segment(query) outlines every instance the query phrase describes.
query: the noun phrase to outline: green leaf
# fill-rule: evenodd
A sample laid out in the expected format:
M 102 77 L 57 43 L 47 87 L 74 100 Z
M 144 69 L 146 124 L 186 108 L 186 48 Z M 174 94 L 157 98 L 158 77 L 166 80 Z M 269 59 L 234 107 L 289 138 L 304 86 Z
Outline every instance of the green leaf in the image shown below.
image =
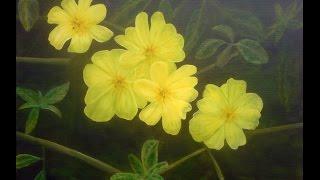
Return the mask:
M 33 108 L 29 113 L 27 121 L 26 120 L 25 133 L 27 133 L 28 134 L 32 132 L 36 126 L 38 121 L 39 113 L 39 108 Z
M 280 4 L 278 3 L 277 2 L 274 6 L 275 11 L 277 18 L 279 18 L 283 16 L 283 10 Z
M 214 26 L 212 29 L 212 30 L 221 34 L 226 37 L 226 38 L 232 42 L 234 41 L 234 33 L 231 27 L 230 26 L 222 25 L 216 25 L 218 26 Z
M 64 98 L 68 92 L 70 83 L 68 82 L 66 83 L 65 83 L 50 90 L 45 94 L 44 99 L 45 103 L 50 104 L 54 104 L 59 102 L 64 99 Z
M 227 47 L 218 55 L 217 60 L 215 64 L 219 67 L 221 68 L 223 67 L 230 62 L 230 60 L 238 55 L 238 51 L 233 47 L 235 46 L 230 45 Z
M 206 59 L 210 57 L 215 54 L 218 49 L 223 45 L 226 43 L 222 40 L 218 39 L 207 39 L 207 40 L 200 44 L 200 45 L 195 55 L 195 58 L 198 59 Z
M 170 21 L 168 22 L 172 21 L 174 13 L 173 9 L 169 1 L 167 0 L 161 0 L 161 2 L 159 4 L 159 9 L 158 7 L 159 11 L 160 11 L 164 13 L 164 18 L 165 16 L 166 21 Z
M 20 110 L 30 108 L 38 107 L 39 105 L 27 102 L 27 103 L 22 104 L 18 109 Z
M 150 0 L 132 0 L 128 1 L 125 1 L 120 8 L 115 11 L 114 10 L 115 14 L 112 17 L 111 21 L 116 24 L 127 25 L 127 23 L 132 21 L 132 19 L 134 19 L 138 12 L 142 11 L 144 7 Z
M 164 161 L 165 162 L 160 162 L 154 165 L 148 170 L 148 174 L 158 174 L 162 172 L 164 170 L 168 168 L 168 163 Z
M 133 171 L 134 172 L 138 174 L 142 175 L 144 174 L 144 170 L 143 166 L 141 162 L 135 155 L 131 154 L 129 154 L 128 157 L 130 165 Z
M 143 179 L 139 176 L 141 175 L 130 173 L 117 173 L 113 175 L 110 178 L 110 180 L 141 180 Z
M 303 28 L 303 22 L 296 20 L 290 20 L 288 24 L 288 28 L 290 29 L 297 30 Z
M 38 104 L 39 98 L 38 93 L 36 91 L 29 89 L 20 87 L 16 87 L 16 93 L 19 97 L 25 101 L 30 103 L 31 104 Z
M 268 62 L 268 55 L 264 48 L 256 41 L 255 41 L 248 39 L 242 39 L 244 40 L 241 40 L 237 43 L 237 47 L 240 53 L 245 60 L 250 63 L 255 64 L 264 64 Z
M 46 180 L 46 172 L 43 170 L 41 170 L 36 176 L 34 179 L 35 180 Z
M 62 114 L 60 110 L 56 107 L 52 105 L 47 105 L 49 106 L 43 106 L 42 109 L 45 109 L 50 111 L 57 115 L 59 118 L 62 118 Z
M 148 169 L 158 162 L 158 147 L 159 141 L 155 140 L 147 140 L 143 145 L 141 152 L 141 157 L 142 163 L 146 170 L 147 169 Z
M 29 166 L 42 159 L 39 159 L 41 158 L 28 154 L 18 154 L 16 157 L 16 169 L 21 169 L 21 168 Z
M 30 31 L 34 24 L 35 24 L 39 17 L 39 4 L 37 0 L 19 0 L 18 5 L 18 11 L 19 19 L 21 23 L 26 31 Z
M 163 180 L 165 179 L 161 176 L 157 174 L 152 174 L 148 175 L 146 179 L 149 180 Z
M 268 38 L 270 38 L 274 43 L 278 43 L 280 39 L 281 39 L 285 32 L 287 27 L 287 24 L 283 22 L 279 22 L 274 24 L 270 27 L 270 30 L 268 34 Z
M 186 27 L 185 34 L 184 32 L 185 38 L 185 49 L 187 52 L 191 52 L 193 48 L 197 45 L 204 30 L 204 12 L 204 8 L 205 0 L 203 0 L 200 9 L 195 9 L 192 14 L 188 23 Z

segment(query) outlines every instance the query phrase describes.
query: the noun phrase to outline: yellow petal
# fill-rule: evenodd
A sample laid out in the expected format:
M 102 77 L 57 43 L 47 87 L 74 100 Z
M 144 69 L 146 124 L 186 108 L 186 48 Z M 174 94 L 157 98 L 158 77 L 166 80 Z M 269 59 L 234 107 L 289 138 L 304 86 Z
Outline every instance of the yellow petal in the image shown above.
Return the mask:
M 257 127 L 259 123 L 259 119 L 261 116 L 260 112 L 256 110 L 252 109 L 241 109 L 241 108 L 236 111 L 234 122 L 240 127 L 244 129 L 251 129 L 251 130 L 256 128 Z
M 195 77 L 184 77 L 186 78 L 181 78 L 181 79 L 174 82 L 169 86 L 173 89 L 177 89 L 192 88 L 198 83 L 198 79 Z
M 97 24 L 101 22 L 105 19 L 107 11 L 105 5 L 103 4 L 95 4 L 97 5 L 90 6 L 88 10 L 85 13 L 86 18 L 88 18 L 88 20 L 90 23 Z
M 115 103 L 115 107 L 116 115 L 121 118 L 128 120 L 132 120 L 135 116 L 137 113 L 138 109 L 134 94 L 131 89 L 122 89 L 121 91 L 117 91 L 115 92 L 116 96 Z
M 134 92 L 135 93 L 136 101 L 139 109 L 140 107 L 141 109 L 145 107 L 147 104 L 147 100 L 140 95 Z
M 156 95 L 158 88 L 159 90 L 159 86 L 155 83 L 149 80 L 143 79 L 139 79 L 134 82 L 134 88 L 135 92 L 147 100 L 151 102 L 153 102 L 154 101 L 157 94 Z
M 136 16 L 135 23 L 135 28 L 138 36 L 141 41 L 142 45 L 144 46 L 149 43 L 148 38 L 149 34 L 149 30 L 148 17 L 147 13 L 143 12 L 141 12 Z
M 165 84 L 167 80 L 169 73 L 168 67 L 167 63 L 163 62 L 159 61 L 161 62 L 156 62 L 152 64 L 150 70 L 150 74 L 151 80 L 152 80 L 157 83 L 161 85 L 161 84 Z
M 222 92 L 223 92 L 228 100 L 231 104 L 237 101 L 238 99 L 239 98 L 246 93 L 246 82 L 242 80 L 236 80 L 232 78 L 231 78 L 227 80 L 227 83 L 223 84 L 221 87 Z
M 92 40 L 93 39 L 89 36 L 91 35 L 84 34 L 78 35 L 78 34 L 73 36 L 70 44 L 68 48 L 68 52 L 81 53 L 82 53 L 86 52 L 89 48 L 91 44 Z
M 99 25 L 95 25 L 91 27 L 90 31 L 93 39 L 94 39 L 99 42 L 104 42 L 108 40 L 113 36 L 113 32 L 109 29 L 103 26 Z
M 221 103 L 219 102 L 213 101 L 212 99 L 208 98 L 204 98 L 202 99 L 197 102 L 197 106 L 201 112 L 208 113 L 218 116 L 223 112 L 222 109 L 225 106 L 221 106 Z
M 48 23 L 51 24 L 61 24 L 66 23 L 70 21 L 70 17 L 64 10 L 57 6 L 56 6 L 51 9 L 50 10 L 48 14 Z
M 209 148 L 219 150 L 224 146 L 225 134 L 225 130 L 223 126 L 221 127 L 208 139 L 204 141 L 204 144 Z
M 151 103 L 143 109 L 142 110 L 139 115 L 140 120 L 144 121 L 147 125 L 153 126 L 153 125 L 157 124 L 161 117 L 162 110 L 162 106 L 159 104 L 155 102 Z
M 262 110 L 263 106 L 263 102 L 261 98 L 257 94 L 253 93 L 246 93 L 237 100 L 235 104 L 238 107 L 244 109 L 254 109 L 258 111 L 259 113 Z
M 129 50 L 134 50 L 134 52 L 135 52 L 139 51 L 141 47 L 140 46 L 141 42 L 134 27 L 129 27 L 125 29 L 125 35 L 119 35 L 114 38 L 117 43 L 122 46 Z
M 61 50 L 66 41 L 68 41 L 72 36 L 72 32 L 69 26 L 65 25 L 59 25 L 56 27 L 50 32 L 48 40 L 49 40 L 50 44 L 56 48 L 57 50 Z
M 111 79 L 110 76 L 106 75 L 108 74 L 102 70 L 95 65 L 91 64 L 87 64 L 84 69 L 83 72 L 83 77 L 85 84 L 89 87 L 91 87 L 98 83 L 100 83 L 105 81 L 109 79 L 109 80 Z
M 155 12 L 151 17 L 151 23 L 150 34 L 150 38 L 151 42 L 156 42 L 158 41 L 164 27 L 165 23 L 165 21 L 162 13 L 160 12 Z
M 145 56 L 136 53 L 131 51 L 127 51 L 121 55 L 120 60 L 120 65 L 126 68 L 132 68 L 138 64 L 143 60 L 144 60 Z
M 227 105 L 227 100 L 225 96 L 219 87 L 215 85 L 211 84 L 207 84 L 203 93 L 203 97 L 209 101 L 210 104 L 210 102 L 216 104 L 216 105 L 221 107 L 225 106 L 226 103 Z
M 78 5 L 79 9 L 84 10 L 88 9 L 90 7 L 92 0 L 79 0 L 78 3 Z
M 196 112 L 193 117 L 189 122 L 189 130 L 191 135 L 195 141 L 200 142 L 206 140 L 212 136 L 224 123 L 224 121 L 216 117 L 212 116 L 209 114 L 205 114 L 200 112 Z
M 229 146 L 233 149 L 237 149 L 238 147 L 246 144 L 246 138 L 244 133 L 243 130 L 234 123 L 230 122 L 232 123 L 226 123 L 224 127 L 225 127 L 225 132 L 226 140 Z
M 76 12 L 78 8 L 77 4 L 76 4 L 75 0 L 62 0 L 61 3 L 62 8 L 70 15 L 74 15 Z
M 98 83 L 91 87 L 89 87 L 84 99 L 87 106 L 94 103 L 100 99 L 101 99 L 101 97 L 110 92 L 112 88 L 111 82 L 106 81 L 102 81 Z
M 172 83 L 187 77 L 192 75 L 196 73 L 197 71 L 197 70 L 196 66 L 190 65 L 184 65 L 182 66 L 175 71 L 170 75 L 170 82 Z
M 186 101 L 187 102 L 191 102 L 197 98 L 198 94 L 197 90 L 196 90 L 193 88 L 180 88 L 182 89 L 177 89 L 172 91 L 174 97 L 180 100 Z
M 84 110 L 84 112 L 88 118 L 89 117 L 92 120 L 98 122 L 103 122 L 108 121 L 113 117 L 115 113 L 114 106 L 114 95 L 111 93 L 107 93 L 99 99 L 96 102 L 86 106 Z

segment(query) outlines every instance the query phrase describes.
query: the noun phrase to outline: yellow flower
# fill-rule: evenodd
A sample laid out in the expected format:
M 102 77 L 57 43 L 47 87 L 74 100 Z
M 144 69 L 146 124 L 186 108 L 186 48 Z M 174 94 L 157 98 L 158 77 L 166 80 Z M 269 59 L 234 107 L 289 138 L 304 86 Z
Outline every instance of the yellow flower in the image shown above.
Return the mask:
M 190 111 L 192 108 L 189 102 L 193 101 L 197 97 L 198 93 L 194 88 L 197 83 L 197 77 L 190 77 L 197 72 L 196 66 L 190 65 L 184 65 L 178 69 L 174 70 L 170 69 L 167 63 L 161 62 L 156 62 L 151 65 L 150 72 L 151 80 L 145 79 L 141 79 L 137 80 L 134 84 L 134 90 L 140 95 L 147 99 L 151 103 L 143 109 L 139 114 L 139 118 L 147 124 L 152 126 L 158 123 L 162 116 L 162 126 L 166 133 L 174 135 L 178 134 L 180 130 L 181 126 L 181 119 L 186 119 L 186 113 Z
M 88 87 L 88 90 L 85 97 L 85 102 L 86 106 L 84 112 L 88 117 L 94 121 L 100 122 L 109 121 L 115 114 L 119 117 L 128 120 L 133 119 L 137 113 L 138 107 L 142 108 L 146 105 L 146 101 L 136 95 L 132 88 L 132 83 L 135 79 L 134 71 L 122 68 L 119 64 L 119 57 L 125 51 L 120 49 L 114 49 L 110 51 L 105 50 L 97 52 L 92 56 L 92 60 L 93 64 L 86 65 L 83 72 L 84 81 Z
M 255 129 L 259 123 L 260 113 L 264 104 L 261 99 L 257 94 L 251 93 L 246 93 L 246 82 L 241 80 L 235 80 L 231 77 L 227 82 L 227 83 L 219 87 L 209 83 L 205 88 L 202 99 L 197 102 L 197 105 L 199 109 L 194 115 L 189 124 L 189 130 L 194 140 L 198 142 L 203 142 L 208 147 L 212 149 L 221 149 L 224 145 L 224 139 L 232 149 L 237 149 L 238 147 L 246 144 L 246 138 L 242 129 Z
M 170 24 L 166 24 L 162 12 L 156 12 L 152 15 L 151 20 L 151 26 L 149 29 L 148 16 L 145 12 L 141 12 L 136 16 L 135 23 L 135 27 L 128 27 L 125 31 L 125 35 L 119 35 L 115 37 L 115 41 L 120 45 L 129 50 L 123 54 L 120 61 L 124 64 L 130 67 L 137 67 L 137 71 L 141 77 L 149 78 L 149 71 L 150 67 L 153 62 L 160 61 L 167 62 L 170 66 L 170 68 L 175 69 L 175 62 L 180 62 L 184 60 L 185 56 L 183 49 L 184 44 L 184 40 L 182 36 L 176 32 L 174 25 Z
M 71 38 L 71 42 L 68 48 L 68 52 L 82 53 L 86 52 L 89 48 L 93 38 L 94 39 L 99 42 L 104 42 L 108 40 L 113 36 L 113 32 L 109 29 L 100 25 L 96 25 L 104 20 L 107 11 L 105 5 L 101 4 L 98 4 L 90 6 L 92 0 L 79 0 L 78 6 L 74 0 L 62 0 L 61 4 L 62 8 L 56 6 L 51 9 L 48 14 L 48 24 L 55 24 L 59 25 L 51 31 L 49 35 L 49 40 L 50 44 L 56 48 L 57 50 L 61 50 L 66 41 L 70 40 Z

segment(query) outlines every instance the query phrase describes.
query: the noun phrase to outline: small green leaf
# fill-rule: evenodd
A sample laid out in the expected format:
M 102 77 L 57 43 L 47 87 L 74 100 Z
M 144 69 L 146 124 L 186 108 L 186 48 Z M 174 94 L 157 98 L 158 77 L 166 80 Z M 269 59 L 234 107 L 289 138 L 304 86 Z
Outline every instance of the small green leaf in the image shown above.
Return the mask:
M 122 25 L 126 25 L 134 19 L 138 12 L 143 11 L 143 7 L 151 0 L 131 0 L 129 1 L 125 1 L 120 7 L 120 8 L 113 12 L 115 12 L 116 13 L 111 16 L 113 17 L 111 20 L 113 23 Z
M 25 101 L 30 103 L 33 104 L 38 104 L 39 98 L 38 93 L 35 91 L 34 90 L 20 87 L 16 87 L 16 93 L 19 97 Z
M 268 62 L 268 55 L 264 48 L 256 41 L 248 39 L 242 39 L 244 40 L 240 40 L 237 44 L 237 47 L 240 53 L 245 60 L 250 63 L 255 64 L 264 64 Z
M 29 166 L 34 163 L 42 159 L 39 159 L 41 158 L 28 154 L 18 154 L 16 157 L 16 169 L 21 169 L 21 168 Z
M 28 134 L 32 132 L 36 126 L 38 121 L 39 113 L 39 108 L 33 108 L 29 113 L 27 121 L 26 120 L 25 133 L 27 133 Z
M 277 2 L 274 6 L 275 12 L 277 18 L 282 18 L 283 14 L 283 10 L 280 4 L 278 3 Z
M 219 67 L 221 68 L 223 67 L 230 62 L 230 60 L 238 55 L 238 51 L 234 48 L 235 47 L 231 45 L 227 47 L 218 55 L 217 60 L 215 64 Z
M 204 8 L 205 0 L 202 0 L 202 4 L 200 8 L 201 9 L 195 9 L 192 14 L 188 23 L 186 27 L 185 34 L 184 32 L 185 38 L 185 49 L 187 52 L 191 52 L 192 49 L 197 45 L 204 30 L 203 26 L 204 22 L 204 12 L 205 6 Z
M 27 102 L 27 103 L 22 104 L 18 109 L 20 110 L 30 108 L 38 107 L 39 105 Z
M 35 180 L 46 180 L 46 172 L 43 170 L 41 170 L 36 176 L 34 179 Z
M 218 49 L 223 45 L 226 43 L 222 40 L 218 39 L 207 39 L 207 40 L 200 44 L 200 45 L 195 55 L 195 58 L 198 59 L 206 59 L 210 57 L 215 54 Z
M 158 7 L 159 11 L 160 11 L 164 13 L 164 18 L 165 16 L 166 21 L 170 21 L 168 22 L 172 21 L 174 12 L 172 7 L 169 1 L 170 0 L 161 0 L 161 2 L 159 4 L 159 9 Z
M 135 155 L 131 154 L 129 154 L 128 157 L 130 165 L 133 171 L 134 172 L 138 174 L 142 175 L 144 174 L 144 170 L 143 166 L 141 162 Z
M 42 109 L 45 109 L 50 111 L 57 115 L 59 118 L 62 118 L 62 114 L 60 110 L 56 107 L 52 105 L 47 105 L 49 106 L 43 106 Z
M 59 102 L 64 99 L 64 98 L 68 92 L 70 83 L 68 82 L 66 83 L 65 83 L 50 90 L 46 93 L 44 97 L 44 101 L 48 104 L 54 104 Z
M 143 179 L 139 176 L 141 175 L 130 173 L 117 173 L 113 175 L 110 178 L 110 180 L 141 180 Z
M 39 4 L 37 0 L 19 0 L 18 5 L 18 9 L 19 19 L 21 23 L 26 31 L 30 31 L 33 26 L 38 19 L 39 17 Z
M 230 40 L 230 42 L 233 42 L 234 40 L 234 33 L 231 27 L 230 26 L 222 25 L 216 25 L 218 26 L 214 26 L 212 29 L 212 30 L 221 34 Z
M 147 176 L 146 179 L 149 180 L 163 180 L 165 179 L 161 176 L 157 174 L 151 174 Z
M 162 172 L 164 170 L 168 168 L 168 163 L 164 161 L 165 162 L 161 162 L 154 165 L 148 170 L 148 174 L 158 174 Z
M 141 152 L 141 157 L 142 163 L 146 170 L 147 169 L 148 169 L 158 162 L 158 147 L 159 141 L 155 140 L 147 140 L 143 145 Z

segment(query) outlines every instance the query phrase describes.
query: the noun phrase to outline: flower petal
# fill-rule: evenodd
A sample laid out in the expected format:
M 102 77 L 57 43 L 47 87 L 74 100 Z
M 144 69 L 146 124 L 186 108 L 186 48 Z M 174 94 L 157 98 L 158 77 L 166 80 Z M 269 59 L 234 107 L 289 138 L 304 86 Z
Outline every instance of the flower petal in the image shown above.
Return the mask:
M 198 111 L 198 112 L 195 113 L 193 117 L 189 122 L 189 129 L 190 133 L 195 141 L 200 142 L 206 140 L 212 136 L 224 123 L 224 121 L 209 114 L 202 113 Z
M 236 104 L 236 106 L 242 109 L 254 109 L 260 112 L 262 110 L 263 106 L 263 102 L 261 98 L 257 94 L 253 93 L 246 93 L 237 100 L 235 104 Z
M 51 24 L 61 24 L 66 23 L 70 21 L 70 17 L 64 10 L 57 6 L 56 6 L 51 9 L 50 10 L 48 14 L 48 23 Z
M 101 22 L 105 19 L 107 11 L 106 6 L 103 4 L 95 4 L 97 5 L 93 5 L 89 7 L 85 14 L 88 19 L 88 21 L 94 24 L 97 24 Z
M 209 101 L 209 103 L 211 102 L 221 107 L 225 106 L 226 103 L 227 105 L 227 100 L 224 94 L 218 86 L 211 84 L 207 84 L 203 93 L 203 97 Z
M 224 127 L 225 127 L 225 132 L 226 140 L 229 145 L 232 149 L 237 149 L 238 147 L 246 144 L 246 138 L 244 133 L 243 130 L 234 123 L 232 122 L 228 122 L 230 123 L 226 123 Z
M 84 10 L 88 9 L 90 6 L 92 2 L 92 0 L 79 0 L 78 3 L 78 5 L 79 9 Z
M 159 12 L 155 12 L 151 17 L 151 23 L 150 34 L 150 38 L 151 42 L 156 42 L 158 41 L 162 31 L 165 24 L 165 20 L 163 15 L 162 13 L 158 11 Z
M 141 45 L 146 46 L 149 42 L 149 38 L 148 40 L 149 34 L 149 30 L 148 17 L 147 13 L 143 12 L 141 12 L 136 16 L 135 23 L 135 29 L 139 38 L 140 39 L 142 43 Z
M 182 66 L 175 71 L 170 75 L 170 83 L 173 83 L 187 77 L 192 75 L 196 73 L 197 71 L 197 70 L 196 66 L 190 65 L 184 65 Z
M 61 3 L 62 8 L 70 15 L 74 15 L 76 12 L 78 8 L 78 6 L 75 1 L 76 0 L 62 0 Z
M 161 85 L 161 84 L 165 84 L 167 80 L 169 73 L 168 64 L 164 62 L 156 62 L 152 64 L 150 68 L 150 74 L 151 80 L 152 80 L 157 83 Z
M 232 78 L 229 78 L 226 83 L 221 86 L 221 89 L 222 91 L 225 95 L 229 102 L 230 103 L 232 104 L 236 102 L 238 99 L 239 98 L 246 93 L 246 82 L 242 80 L 236 80 Z
M 136 32 L 134 27 L 129 27 L 125 29 L 125 35 L 119 35 L 114 38 L 117 43 L 122 46 L 129 50 L 133 50 L 135 52 L 139 51 L 141 49 L 140 45 L 141 43 L 140 39 L 138 37 L 137 32 Z
M 113 93 L 107 93 L 95 102 L 85 107 L 84 112 L 86 115 L 88 117 L 94 121 L 99 122 L 104 122 L 108 121 L 113 117 L 115 113 L 114 106 L 114 97 L 115 97 Z
M 87 64 L 84 69 L 83 72 L 83 77 L 85 84 L 89 87 L 91 87 L 98 83 L 104 82 L 105 81 L 111 78 L 103 71 L 95 65 L 93 64 Z
M 87 34 L 82 35 L 78 35 L 78 34 L 73 36 L 70 44 L 68 48 L 68 52 L 81 53 L 82 53 L 86 52 L 89 48 L 91 44 L 92 40 L 91 36 Z
M 120 65 L 126 68 L 131 68 L 135 66 L 141 62 L 145 57 L 146 56 L 143 56 L 134 52 L 130 51 L 127 51 L 121 55 L 120 60 Z
M 109 29 L 103 26 L 99 25 L 94 25 L 96 26 L 92 26 L 90 30 L 92 38 L 99 42 L 104 42 L 108 40 L 113 36 L 113 32 Z
M 261 116 L 260 112 L 254 109 L 238 109 L 236 112 L 234 122 L 242 128 L 245 129 L 251 129 L 251 130 L 256 128 L 259 124 L 259 119 Z
M 88 90 L 85 96 L 85 104 L 88 105 L 95 103 L 97 101 L 103 96 L 108 93 L 110 93 L 110 91 L 112 88 L 111 82 L 105 81 L 101 81 L 93 86 L 88 88 Z
M 157 84 L 149 80 L 145 79 L 139 79 L 134 82 L 134 89 L 137 94 L 143 97 L 147 100 L 151 102 L 155 101 L 156 94 L 159 87 Z
M 211 115 L 219 116 L 223 111 L 220 110 L 225 106 L 221 106 L 221 103 L 219 102 L 217 102 L 209 98 L 202 98 L 204 99 L 200 99 L 197 103 L 197 106 L 201 112 L 208 113 L 213 114 Z
M 138 109 L 134 94 L 131 89 L 123 89 L 123 90 L 115 92 L 116 96 L 115 105 L 116 115 L 121 118 L 128 120 L 132 120 L 134 118 L 137 113 Z
M 159 104 L 155 102 L 151 103 L 143 109 L 142 110 L 139 115 L 139 118 L 143 121 L 148 125 L 152 126 L 156 124 L 157 124 L 161 117 L 162 110 L 162 106 Z
M 223 126 L 221 127 L 208 139 L 204 141 L 204 143 L 208 148 L 220 150 L 224 145 L 225 135 L 225 130 Z
M 57 50 L 61 50 L 66 41 L 68 41 L 72 36 L 72 32 L 69 26 L 65 25 L 59 25 L 56 27 L 50 32 L 48 40 L 49 40 L 50 44 L 56 48 Z

